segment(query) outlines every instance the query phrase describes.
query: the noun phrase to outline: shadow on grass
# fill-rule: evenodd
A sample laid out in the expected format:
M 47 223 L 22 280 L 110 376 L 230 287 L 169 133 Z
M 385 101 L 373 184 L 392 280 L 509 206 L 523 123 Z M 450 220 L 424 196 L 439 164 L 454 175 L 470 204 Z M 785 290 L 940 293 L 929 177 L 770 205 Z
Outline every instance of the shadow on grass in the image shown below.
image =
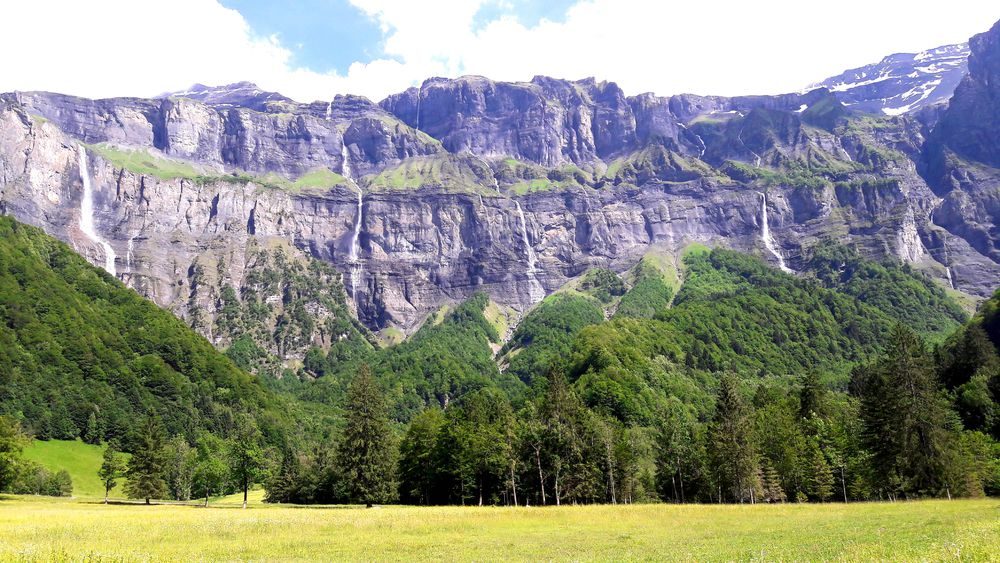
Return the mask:
M 94 505 L 151 507 L 160 506 L 171 506 L 201 509 L 229 509 L 244 510 L 241 503 L 210 503 L 206 507 L 203 501 L 186 501 L 152 500 L 147 504 L 143 499 L 109 499 L 106 504 L 103 499 L 89 499 L 87 500 L 79 500 L 80 504 Z M 333 510 L 348 510 L 365 509 L 364 505 L 306 505 L 277 503 L 273 504 L 265 503 L 252 503 L 246 509 L 279 508 Z M 16 497 L 9 497 L 11 501 Z M 5 499 L 1 495 L 0 500 Z

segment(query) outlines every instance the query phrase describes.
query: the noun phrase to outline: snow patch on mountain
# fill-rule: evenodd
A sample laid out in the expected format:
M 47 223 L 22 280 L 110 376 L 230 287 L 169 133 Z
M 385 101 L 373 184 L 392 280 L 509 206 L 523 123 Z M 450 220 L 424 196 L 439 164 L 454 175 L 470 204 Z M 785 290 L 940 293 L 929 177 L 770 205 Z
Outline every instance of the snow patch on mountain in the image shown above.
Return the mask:
M 852 69 L 813 85 L 808 88 L 826 87 L 845 105 L 856 110 L 893 116 L 915 111 L 925 107 L 945 103 L 949 100 L 958 84 L 967 72 L 968 44 L 962 44 L 944 46 L 917 53 L 907 53 L 891 55 L 874 64 Z

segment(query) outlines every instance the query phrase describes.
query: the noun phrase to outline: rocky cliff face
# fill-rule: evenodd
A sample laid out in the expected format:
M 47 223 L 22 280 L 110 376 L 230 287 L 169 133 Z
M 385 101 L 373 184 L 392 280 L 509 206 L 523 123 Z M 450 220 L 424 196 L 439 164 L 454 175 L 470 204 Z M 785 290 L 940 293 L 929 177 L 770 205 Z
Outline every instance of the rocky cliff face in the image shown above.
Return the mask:
M 925 174 L 931 186 L 944 200 L 933 215 L 933 221 L 947 230 L 967 240 L 981 253 L 995 260 L 1000 259 L 1000 237 L 995 224 L 1000 215 L 1000 200 L 997 195 L 1000 184 L 1000 78 L 1000 21 L 989 31 L 970 39 L 969 73 L 957 88 L 948 108 L 930 134 L 924 149 Z
M 616 85 L 588 80 L 571 82 L 539 77 L 528 83 L 497 83 L 479 76 L 453 80 L 435 79 L 376 104 L 358 97 L 340 97 L 328 103 L 297 104 L 246 85 L 157 99 L 86 100 L 48 93 L 19 93 L 0 96 L 0 210 L 70 242 L 98 266 L 113 254 L 116 274 L 125 283 L 179 314 L 224 347 L 240 334 L 229 315 L 235 306 L 245 318 L 261 318 L 268 334 L 298 322 L 282 336 L 257 341 L 288 360 L 300 359 L 309 345 L 329 346 L 340 338 L 361 338 L 348 310 L 370 329 L 413 329 L 434 309 L 482 290 L 519 312 L 593 266 L 626 270 L 651 250 L 677 258 L 690 243 L 730 246 L 797 268 L 817 240 L 828 237 L 861 248 L 867 255 L 905 260 L 959 290 L 985 296 L 1000 282 L 1000 256 L 992 249 L 992 199 L 971 189 L 933 190 L 924 179 L 929 169 L 924 125 L 912 118 L 854 115 L 827 91 L 763 97 L 627 96 Z M 1000 82 L 985 75 L 990 64 L 976 62 L 965 90 L 997 92 Z M 84 176 L 91 180 L 94 233 L 83 231 Z M 975 169 L 961 168 L 973 184 L 995 170 L 992 160 Z M 985 56 L 989 41 L 973 41 L 974 58 Z M 324 263 L 342 273 L 342 282 L 320 271 Z

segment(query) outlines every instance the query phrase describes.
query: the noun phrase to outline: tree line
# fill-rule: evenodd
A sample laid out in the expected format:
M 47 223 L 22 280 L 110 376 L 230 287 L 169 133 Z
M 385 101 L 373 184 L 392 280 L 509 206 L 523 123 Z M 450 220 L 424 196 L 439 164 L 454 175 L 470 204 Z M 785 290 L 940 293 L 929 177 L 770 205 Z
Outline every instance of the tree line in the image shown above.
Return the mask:
M 674 397 L 663 405 L 653 426 L 628 426 L 587 406 L 559 368 L 549 371 L 543 396 L 515 411 L 502 391 L 488 387 L 466 394 L 446 409 L 434 407 L 421 411 L 403 430 L 392 423 L 383 390 L 368 368 L 362 367 L 349 386 L 344 428 L 337 443 L 315 445 L 308 451 L 270 447 L 251 416 L 241 417 L 229 440 L 203 432 L 191 445 L 181 437 L 168 438 L 161 423 L 152 416 L 140 426 L 128 459 L 108 445 L 99 473 L 108 495 L 123 478 L 128 497 L 143 500 L 205 498 L 240 490 L 246 507 L 247 493 L 255 484 L 264 484 L 267 502 L 298 503 L 556 505 L 591 503 L 678 502 L 819 502 L 984 495 L 1000 493 L 998 447 L 987 426 L 968 430 L 949 398 L 943 377 L 955 361 L 956 354 L 932 354 L 918 336 L 901 325 L 893 329 L 883 355 L 853 372 L 848 395 L 830 390 L 813 371 L 789 386 L 762 381 L 753 386 L 729 373 L 717 382 L 714 413 L 702 420 L 692 408 Z M 0 490 L 10 490 L 18 475 L 18 454 L 24 438 L 8 418 L 0 426 Z M 966 354 L 985 336 L 972 327 L 960 337 Z M 976 356 L 996 366 L 987 339 Z
M 366 503 L 554 505 L 587 503 L 678 502 L 820 502 L 984 495 L 1000 493 L 1000 451 L 989 427 L 965 427 L 935 366 L 941 364 L 916 334 L 899 324 L 891 332 L 883 355 L 853 372 L 848 395 L 831 390 L 811 371 L 792 383 L 762 381 L 754 385 L 731 374 L 723 374 L 716 388 L 714 412 L 705 418 L 675 397 L 664 403 L 651 426 L 629 426 L 586 405 L 559 368 L 550 371 L 544 395 L 515 412 L 504 393 L 488 387 L 467 394 L 446 409 L 428 408 L 414 417 L 396 444 L 380 391 L 364 369 L 358 380 L 366 382 L 363 393 L 354 385 L 347 411 L 347 429 L 339 447 L 318 447 L 310 452 L 286 452 L 281 469 L 268 482 L 268 500 L 275 502 L 330 503 L 362 498 Z M 363 434 L 354 434 L 360 420 L 366 420 Z

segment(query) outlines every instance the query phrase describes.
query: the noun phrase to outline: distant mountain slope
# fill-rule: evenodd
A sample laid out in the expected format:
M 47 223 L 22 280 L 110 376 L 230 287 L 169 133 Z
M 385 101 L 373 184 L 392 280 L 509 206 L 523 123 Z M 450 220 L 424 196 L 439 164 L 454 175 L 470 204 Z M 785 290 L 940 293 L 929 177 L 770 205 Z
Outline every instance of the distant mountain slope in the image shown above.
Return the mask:
M 545 296 L 596 267 L 625 273 L 652 250 L 676 258 L 691 243 L 751 252 L 798 272 L 818 239 L 831 238 L 857 248 L 862 258 L 898 258 L 956 290 L 985 298 L 1000 282 L 995 201 L 987 179 L 997 175 L 992 118 L 978 110 L 997 97 L 997 81 L 989 79 L 990 41 L 972 42 L 982 67 L 951 109 L 926 113 L 944 120 L 933 137 L 959 155 L 985 164 L 974 170 L 928 150 L 926 114 L 890 116 L 883 114 L 930 102 L 963 64 L 961 48 L 941 48 L 918 55 L 889 57 L 882 66 L 831 82 L 833 88 L 772 96 L 629 95 L 612 82 L 537 77 L 525 82 L 500 82 L 484 77 L 434 78 L 376 103 L 355 95 L 300 105 L 247 84 L 194 89 L 165 98 L 91 100 L 41 92 L 0 93 L 0 211 L 60 238 L 148 298 L 178 315 L 219 346 L 228 346 L 249 331 L 256 346 L 277 357 L 276 367 L 296 370 L 313 344 L 328 352 L 347 340 L 363 351 L 366 332 L 412 334 L 429 314 L 485 291 L 493 302 L 525 314 Z M 881 100 L 875 114 L 851 110 L 864 100 Z M 288 275 L 279 265 L 280 254 L 304 269 Z M 315 260 L 333 266 L 311 274 Z
M 884 58 L 880 62 L 848 70 L 812 86 L 826 88 L 833 92 L 842 103 L 854 110 L 891 115 L 898 115 L 947 102 L 968 70 L 969 45 L 964 43 L 944 46 L 917 53 L 894 54 Z
M 208 86 L 201 84 L 196 84 L 184 91 L 173 92 L 162 94 L 161 98 L 186 98 L 199 101 L 211 105 L 216 105 L 251 108 L 260 111 L 266 111 L 269 103 L 294 103 L 291 99 L 275 92 L 267 92 L 260 89 L 257 85 L 250 82 L 240 82 L 232 84 L 219 86 Z
M 154 414 L 161 418 L 169 432 L 190 436 L 202 429 L 226 435 L 237 413 L 254 413 L 272 439 L 280 432 L 282 424 L 274 397 L 180 320 L 136 294 L 39 229 L 20 224 L 8 217 L 0 217 L 0 412 L 22 420 L 26 428 L 39 438 L 106 440 L 124 439 L 143 416 Z

